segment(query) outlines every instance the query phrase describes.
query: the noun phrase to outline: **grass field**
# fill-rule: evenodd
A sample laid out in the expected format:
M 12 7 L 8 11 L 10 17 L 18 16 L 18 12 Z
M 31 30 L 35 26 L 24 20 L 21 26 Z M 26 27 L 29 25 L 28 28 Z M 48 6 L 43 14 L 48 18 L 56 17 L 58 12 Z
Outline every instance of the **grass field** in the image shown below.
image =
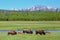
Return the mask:
M 41 35 L 37 34 L 39 35 L 33 34 L 23 34 L 11 35 L 7 35 L 7 33 L 1 32 L 0 33 L 0 40 L 60 40 L 60 32 L 58 33 L 59 32 L 55 33 L 57 32 L 53 33 L 44 35 Z
M 10 29 L 17 30 L 21 30 L 25 28 L 31 29 L 34 30 L 39 29 L 52 30 L 60 30 L 60 21 L 0 21 L 0 30 L 12 30 Z
M 17 30 L 21 30 L 25 28 L 31 29 L 34 30 L 39 29 L 52 30 L 60 30 L 60 21 L 0 21 L 0 30 L 12 30 L 10 29 Z M 11 35 L 7 35 L 7 32 L 0 32 L 0 40 L 60 40 L 60 32 L 51 32 L 50 34 L 42 35 L 38 35 L 40 34 L 36 35 L 35 33 L 33 34 L 23 34 Z

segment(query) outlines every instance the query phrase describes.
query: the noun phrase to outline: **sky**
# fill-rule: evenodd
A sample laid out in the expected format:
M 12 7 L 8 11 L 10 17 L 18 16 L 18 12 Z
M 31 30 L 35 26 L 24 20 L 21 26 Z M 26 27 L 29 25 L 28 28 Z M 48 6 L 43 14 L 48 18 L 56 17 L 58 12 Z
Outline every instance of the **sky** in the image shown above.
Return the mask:
M 17 8 L 17 9 L 28 8 L 36 5 L 40 5 L 49 6 L 53 7 L 60 8 L 60 0 L 0 0 L 0 9 L 6 9 Z

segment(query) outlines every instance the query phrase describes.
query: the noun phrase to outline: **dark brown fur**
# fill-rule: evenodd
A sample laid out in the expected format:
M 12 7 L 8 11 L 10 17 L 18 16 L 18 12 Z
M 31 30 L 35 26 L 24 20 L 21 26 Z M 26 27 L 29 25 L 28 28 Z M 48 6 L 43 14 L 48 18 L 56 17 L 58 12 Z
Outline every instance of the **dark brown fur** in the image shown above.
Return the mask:
M 18 33 L 13 30 L 10 30 L 8 33 L 8 35 L 16 35 Z
M 45 30 L 36 30 L 36 34 L 44 35 L 47 34 L 43 31 Z
M 33 34 L 33 31 L 31 30 L 26 29 L 22 31 L 24 32 L 22 33 Z

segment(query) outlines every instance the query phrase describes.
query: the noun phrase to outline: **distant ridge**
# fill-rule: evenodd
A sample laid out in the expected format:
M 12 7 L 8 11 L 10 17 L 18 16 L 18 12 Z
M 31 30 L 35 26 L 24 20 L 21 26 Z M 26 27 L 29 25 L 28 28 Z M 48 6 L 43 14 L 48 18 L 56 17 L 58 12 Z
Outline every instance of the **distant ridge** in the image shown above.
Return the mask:
M 33 6 L 29 8 L 20 9 L 14 8 L 9 9 L 9 10 L 14 11 L 51 11 L 56 12 L 54 11 L 60 12 L 60 8 L 57 8 L 49 6 L 38 5 L 34 5 L 36 6 Z
M 44 6 L 36 5 L 38 6 L 34 6 L 30 8 L 25 9 L 25 11 L 60 11 L 60 8 L 57 8 L 48 6 Z

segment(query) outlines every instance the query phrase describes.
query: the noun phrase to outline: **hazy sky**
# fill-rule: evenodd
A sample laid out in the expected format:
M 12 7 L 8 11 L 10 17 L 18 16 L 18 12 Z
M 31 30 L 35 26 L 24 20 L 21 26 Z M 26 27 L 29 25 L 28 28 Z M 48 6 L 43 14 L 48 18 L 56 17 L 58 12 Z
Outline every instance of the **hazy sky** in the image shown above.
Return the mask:
M 60 8 L 60 0 L 0 0 L 0 9 L 6 9 L 15 8 L 19 8 L 17 9 L 22 8 L 28 8 L 36 5 L 40 5 L 49 6 L 56 7 Z

